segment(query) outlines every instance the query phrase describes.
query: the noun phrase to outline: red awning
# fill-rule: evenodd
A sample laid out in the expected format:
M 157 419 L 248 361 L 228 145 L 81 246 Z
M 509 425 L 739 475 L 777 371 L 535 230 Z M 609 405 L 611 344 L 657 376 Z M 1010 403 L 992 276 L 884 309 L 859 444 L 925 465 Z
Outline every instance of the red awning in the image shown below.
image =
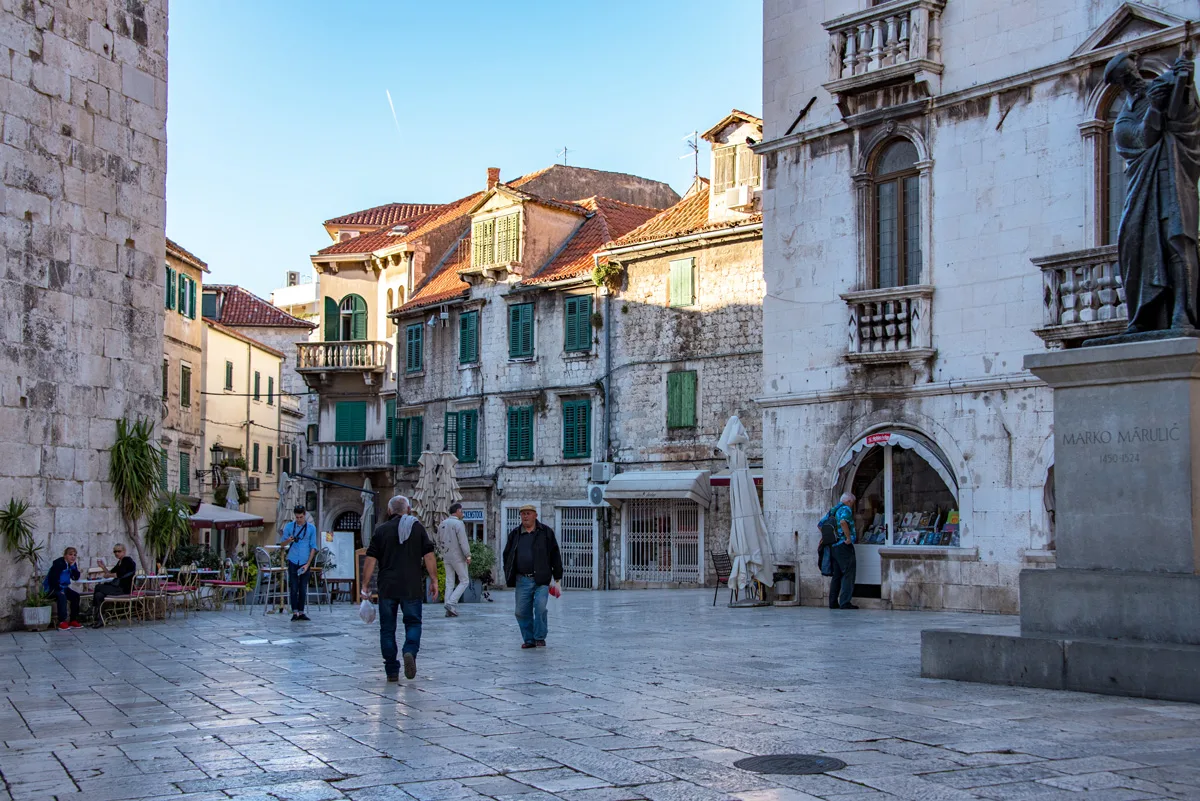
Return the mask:
M 198 511 L 189 518 L 190 524 L 193 529 L 207 529 L 224 530 L 264 526 L 264 522 L 262 517 L 205 503 L 201 503 Z

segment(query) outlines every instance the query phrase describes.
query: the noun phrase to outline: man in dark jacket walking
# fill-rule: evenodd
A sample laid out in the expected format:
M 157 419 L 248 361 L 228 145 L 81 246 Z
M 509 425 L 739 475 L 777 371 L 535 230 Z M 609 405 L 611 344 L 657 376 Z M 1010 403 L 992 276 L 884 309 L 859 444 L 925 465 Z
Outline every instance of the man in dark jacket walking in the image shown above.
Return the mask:
M 551 581 L 561 581 L 563 573 L 561 558 L 554 530 L 537 520 L 537 510 L 532 504 L 520 507 L 521 525 L 513 529 L 508 535 L 503 561 L 507 586 L 516 588 L 516 615 L 523 640 L 522 648 L 544 647 L 548 629 L 546 608 Z

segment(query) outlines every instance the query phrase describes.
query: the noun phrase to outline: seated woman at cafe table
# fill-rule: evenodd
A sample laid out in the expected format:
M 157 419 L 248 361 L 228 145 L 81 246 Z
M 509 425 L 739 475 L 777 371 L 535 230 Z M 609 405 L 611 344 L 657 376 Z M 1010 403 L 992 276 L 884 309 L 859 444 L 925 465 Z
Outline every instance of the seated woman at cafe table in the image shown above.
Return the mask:
M 81 575 L 77 562 L 77 550 L 73 547 L 67 547 L 62 556 L 54 560 L 43 582 L 43 589 L 56 600 L 59 630 L 83 627 L 79 620 L 80 594 L 70 588 L 71 582 L 79 580 Z
M 93 594 L 93 607 L 95 620 L 92 628 L 99 628 L 104 626 L 102 611 L 102 605 L 105 598 L 111 596 L 128 595 L 132 593 L 133 581 L 137 571 L 136 564 L 132 557 L 128 556 L 123 545 L 118 544 L 113 546 L 113 554 L 118 561 L 112 570 L 108 570 L 103 559 L 98 560 L 99 564 L 104 570 L 103 575 L 114 580 L 97 585 Z

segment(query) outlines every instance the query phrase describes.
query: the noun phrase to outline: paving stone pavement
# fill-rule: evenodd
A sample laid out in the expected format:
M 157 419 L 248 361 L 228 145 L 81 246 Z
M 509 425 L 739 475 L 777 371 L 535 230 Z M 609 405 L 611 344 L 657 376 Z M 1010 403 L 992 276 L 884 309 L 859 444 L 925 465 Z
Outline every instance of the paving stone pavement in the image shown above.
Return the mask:
M 1200 799 L 1200 706 L 919 679 L 919 631 L 930 626 L 1012 627 L 1012 619 L 953 614 L 803 608 L 727 609 L 704 591 L 573 592 L 551 603 L 549 648 L 521 651 L 509 593 L 493 593 L 496 603 L 462 606 L 460 619 L 445 619 L 440 606 L 428 606 L 417 679 L 385 684 L 375 627 L 364 626 L 350 604 L 315 612 L 307 625 L 256 612 L 203 612 L 158 623 L 93 631 L 0 634 L 0 801 L 33 799 L 219 801 L 440 800 L 565 801 L 811 801 L 1011 799 L 1038 801 Z M 748 755 L 796 752 L 837 756 L 847 767 L 817 777 L 762 775 L 736 769 L 732 763 Z

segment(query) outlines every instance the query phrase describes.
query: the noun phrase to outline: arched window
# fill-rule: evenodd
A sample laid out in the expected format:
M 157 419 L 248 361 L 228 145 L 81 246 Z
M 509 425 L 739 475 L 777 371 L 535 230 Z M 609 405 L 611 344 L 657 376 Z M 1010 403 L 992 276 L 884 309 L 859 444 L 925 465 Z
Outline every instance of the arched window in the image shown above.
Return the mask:
M 1104 146 L 1101 161 L 1102 179 L 1100 187 L 1101 203 L 1101 245 L 1116 244 L 1127 185 L 1124 161 L 1117 152 L 1113 131 L 1115 122 L 1124 105 L 1123 95 L 1119 93 L 1110 101 L 1105 117 L 1103 137 Z
M 875 227 L 874 270 L 874 288 L 887 288 L 921 283 L 920 212 L 920 179 L 917 163 L 920 157 L 914 144 L 906 139 L 896 139 L 884 144 L 871 172 L 872 177 Z
M 352 511 L 347 511 L 340 514 L 336 520 L 333 527 L 335 531 L 346 532 L 358 532 L 361 527 L 361 517 L 360 513 Z
M 362 297 L 355 294 L 345 296 L 341 301 L 339 306 L 340 318 L 339 337 L 340 341 L 361 341 L 367 339 L 367 306 Z

